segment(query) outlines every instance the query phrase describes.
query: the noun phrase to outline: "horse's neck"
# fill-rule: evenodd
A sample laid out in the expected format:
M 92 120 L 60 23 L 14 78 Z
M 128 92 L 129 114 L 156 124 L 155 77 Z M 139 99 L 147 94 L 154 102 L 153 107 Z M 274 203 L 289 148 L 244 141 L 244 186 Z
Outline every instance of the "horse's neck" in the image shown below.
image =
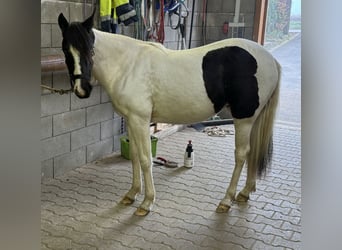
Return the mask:
M 120 78 L 125 72 L 121 69 L 125 69 L 127 65 L 131 64 L 133 59 L 133 55 L 138 47 L 137 43 L 134 39 L 119 35 L 94 30 L 95 38 L 94 50 L 95 54 L 93 60 L 94 60 L 93 73 L 95 77 L 102 85 L 109 84 L 113 84 L 113 81 Z

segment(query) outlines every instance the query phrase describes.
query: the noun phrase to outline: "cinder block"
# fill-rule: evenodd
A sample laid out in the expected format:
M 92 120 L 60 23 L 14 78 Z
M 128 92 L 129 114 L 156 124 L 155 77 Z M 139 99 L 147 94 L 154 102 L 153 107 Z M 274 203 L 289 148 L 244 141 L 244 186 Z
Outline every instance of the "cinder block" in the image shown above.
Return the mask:
M 67 19 L 69 20 L 69 4 L 68 2 L 60 1 L 42 1 L 41 4 L 41 23 L 57 23 L 58 15 L 62 12 Z
M 115 136 L 112 138 L 114 139 L 113 146 L 114 144 L 113 152 L 117 152 L 121 150 L 121 143 L 120 138 L 125 135 L 127 134 L 125 132 L 124 134 Z
M 49 24 L 41 24 L 41 47 L 51 47 L 51 25 Z
M 59 176 L 77 167 L 84 165 L 86 162 L 86 147 L 83 147 L 78 149 L 62 155 L 54 158 L 54 177 Z
M 167 26 L 165 28 L 165 42 L 173 42 L 177 41 L 178 37 L 178 31 L 176 30 L 171 29 L 171 27 Z M 164 20 L 167 22 L 169 21 Z
M 201 28 L 197 27 L 193 27 L 192 32 L 192 41 L 197 40 L 201 40 L 202 38 L 202 32 Z M 190 27 L 187 27 L 186 30 L 186 34 L 190 34 Z M 189 35 L 187 35 L 186 40 L 187 38 L 186 42 L 187 46 L 188 49 L 188 41 Z
M 222 31 L 222 27 L 208 27 L 207 30 L 207 43 L 209 43 L 213 41 L 221 40 L 225 38 L 226 38 Z
M 78 98 L 76 95 L 72 94 L 71 97 L 71 110 L 79 109 L 95 105 L 100 104 L 100 86 L 95 86 L 92 91 L 89 98 L 83 99 Z
M 223 0 L 222 6 L 222 10 L 220 10 L 224 13 L 234 13 L 235 11 L 235 1 L 230 1 L 225 0 L 224 2 Z M 209 5 L 211 5 L 215 3 L 209 2 Z M 243 2 L 242 0 L 241 2 Z
M 60 94 L 51 94 L 47 95 L 42 95 L 41 98 L 41 117 L 52 115 L 68 111 L 70 110 L 70 94 L 58 95 Z
M 103 103 L 105 104 L 100 104 L 95 106 L 89 107 L 87 109 L 87 122 L 86 120 L 87 126 L 90 125 L 101 122 L 102 121 L 108 120 L 113 118 L 113 108 L 111 103 Z
M 203 10 L 203 5 L 204 1 L 199 1 L 197 0 L 195 4 L 195 12 L 199 12 Z M 190 8 L 191 10 L 192 6 L 192 1 L 195 1 L 193 0 L 188 0 L 188 6 L 187 4 L 188 8 Z M 209 2 L 208 5 L 210 2 L 209 0 Z
M 113 152 L 113 138 L 109 138 L 104 140 L 103 140 L 94 144 L 88 145 L 87 148 L 87 162 L 91 162 L 95 160 L 103 157 Z
M 103 87 L 99 87 L 101 88 L 101 103 L 111 102 L 110 98 L 107 93 Z
M 166 42 L 165 41 L 164 46 L 167 48 L 173 50 L 177 50 L 177 42 L 173 42 L 170 41 Z
M 244 38 L 247 39 L 252 40 L 253 38 L 253 28 L 249 27 L 246 27 L 245 30 Z
M 198 47 L 202 45 L 202 41 L 198 40 L 193 41 L 192 39 L 191 44 L 191 48 L 193 48 Z
M 62 34 L 60 29 L 58 25 L 59 24 L 52 24 L 51 27 L 51 43 L 52 47 L 56 47 L 61 48 L 62 44 Z
M 208 13 L 207 16 L 207 27 L 213 27 L 215 26 L 220 28 L 220 29 L 222 33 L 222 28 L 225 21 L 229 21 L 229 15 L 228 15 L 224 13 Z
M 79 109 L 81 110 L 72 111 L 60 114 L 53 116 L 53 134 L 56 135 L 68 132 L 85 127 L 85 109 Z
M 207 6 L 207 11 L 208 13 L 213 12 L 221 12 L 222 10 L 222 2 L 226 2 L 228 1 L 216 0 L 214 1 L 210 1 Z
M 102 122 L 101 123 L 101 140 L 108 138 L 113 136 L 113 119 L 110 120 Z
M 45 85 L 49 87 L 52 87 L 52 73 L 50 72 L 48 73 L 42 73 L 41 76 L 41 84 Z M 48 89 L 41 88 L 41 94 L 51 94 L 51 91 L 47 90 Z
M 245 17 L 245 23 L 246 27 L 248 27 L 253 28 L 254 22 L 254 13 L 250 14 L 246 14 Z
M 41 139 L 44 139 L 52 136 L 52 116 L 49 116 L 41 118 L 41 125 L 40 129 L 41 133 Z
M 202 28 L 203 17 L 202 12 L 202 11 L 200 12 L 195 12 L 194 15 L 193 28 L 197 27 Z M 187 22 L 187 24 L 190 28 L 191 23 L 192 22 Z
M 41 141 L 41 160 L 46 160 L 62 154 L 66 153 L 70 151 L 70 134 L 68 133 L 69 134 L 64 134 L 46 139 L 42 140 Z
M 83 14 L 84 2 L 86 1 L 80 1 L 80 0 L 78 1 L 70 2 L 70 21 L 74 22 L 75 21 L 82 21 L 86 18 L 90 16 L 92 13 L 92 4 L 85 4 L 85 17 Z M 94 24 L 96 28 L 96 15 L 94 23 Z
M 99 141 L 100 139 L 100 123 L 99 123 L 92 126 L 86 127 L 72 132 L 71 135 L 71 150 L 74 150 L 83 146 L 85 146 Z
M 117 113 L 116 113 L 114 109 L 114 114 L 113 118 L 116 119 L 117 118 L 121 118 L 121 116 Z
M 245 1 L 241 1 L 240 10 L 241 13 L 254 13 L 255 11 L 255 0 L 243 0 Z
M 41 179 L 47 178 L 51 178 L 55 177 L 53 175 L 53 159 L 49 159 L 49 160 L 42 161 L 41 164 Z
M 122 134 L 121 132 L 122 124 L 122 120 L 121 118 L 117 118 L 113 120 L 113 135 L 120 135 Z
M 53 75 L 53 86 L 54 88 L 63 89 L 69 89 L 71 88 L 69 74 L 65 71 L 63 72 L 54 72 Z
M 70 3 L 70 21 L 74 22 L 75 21 L 82 21 L 84 20 L 83 13 L 83 4 L 81 3 Z
M 62 48 L 41 48 L 41 56 L 50 55 L 62 55 L 63 53 L 61 49 Z

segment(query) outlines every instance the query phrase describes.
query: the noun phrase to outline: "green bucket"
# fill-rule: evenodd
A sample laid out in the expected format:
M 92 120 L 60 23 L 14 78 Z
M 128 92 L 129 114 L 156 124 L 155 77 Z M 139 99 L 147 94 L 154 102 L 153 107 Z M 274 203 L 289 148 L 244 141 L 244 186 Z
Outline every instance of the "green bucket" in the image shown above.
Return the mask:
M 121 146 L 121 156 L 125 158 L 126 159 L 131 160 L 130 155 L 129 140 L 127 136 L 124 136 L 120 138 Z M 151 145 L 152 157 L 156 157 L 157 145 L 158 138 L 153 136 L 151 136 Z

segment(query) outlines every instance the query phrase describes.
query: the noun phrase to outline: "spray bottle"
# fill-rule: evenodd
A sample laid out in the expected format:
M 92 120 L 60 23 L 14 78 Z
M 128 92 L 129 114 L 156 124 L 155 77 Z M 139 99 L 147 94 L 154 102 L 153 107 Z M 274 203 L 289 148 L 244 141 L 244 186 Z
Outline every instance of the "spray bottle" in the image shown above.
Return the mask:
M 194 154 L 191 141 L 190 139 L 189 141 L 186 148 L 184 156 L 184 167 L 188 168 L 192 168 L 194 165 Z

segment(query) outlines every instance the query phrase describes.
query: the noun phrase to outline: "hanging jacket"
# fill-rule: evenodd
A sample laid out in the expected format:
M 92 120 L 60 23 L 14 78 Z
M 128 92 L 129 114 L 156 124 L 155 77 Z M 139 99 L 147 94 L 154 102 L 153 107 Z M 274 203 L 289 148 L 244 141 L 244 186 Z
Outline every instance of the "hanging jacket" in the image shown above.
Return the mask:
M 100 12 L 101 30 L 108 32 L 116 33 L 116 27 L 118 23 L 123 22 L 125 26 L 126 26 L 133 22 L 137 22 L 138 20 L 134 7 L 130 4 L 129 0 L 100 0 Z

